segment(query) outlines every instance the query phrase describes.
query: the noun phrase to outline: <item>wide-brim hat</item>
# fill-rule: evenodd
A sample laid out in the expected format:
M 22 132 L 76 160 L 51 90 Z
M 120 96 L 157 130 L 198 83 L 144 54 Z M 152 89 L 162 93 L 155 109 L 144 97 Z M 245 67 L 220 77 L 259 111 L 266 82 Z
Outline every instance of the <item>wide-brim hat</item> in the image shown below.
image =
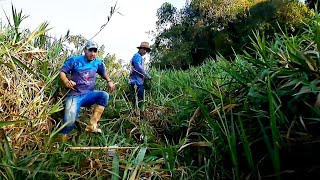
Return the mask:
M 148 42 L 141 42 L 140 46 L 136 47 L 139 49 L 143 48 L 146 49 L 147 52 L 150 52 L 151 50 L 150 46 Z

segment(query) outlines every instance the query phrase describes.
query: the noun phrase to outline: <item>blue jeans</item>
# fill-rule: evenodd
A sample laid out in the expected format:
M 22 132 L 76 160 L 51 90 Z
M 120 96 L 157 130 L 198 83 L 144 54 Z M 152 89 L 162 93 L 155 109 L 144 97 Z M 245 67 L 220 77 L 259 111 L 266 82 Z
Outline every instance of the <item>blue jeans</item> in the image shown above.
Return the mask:
M 61 133 L 63 134 L 67 134 L 71 132 L 75 124 L 75 122 L 79 115 L 81 106 L 82 107 L 86 107 L 95 104 L 106 107 L 109 99 L 109 95 L 107 92 L 103 91 L 98 91 L 94 90 L 84 94 L 67 96 L 65 104 L 63 125 L 67 123 L 70 123 L 62 129 Z
M 133 95 L 133 103 L 136 104 L 136 97 L 137 95 L 138 102 L 143 102 L 144 98 L 144 85 L 140 85 L 130 84 L 130 88 L 131 92 Z M 136 85 L 136 90 L 135 88 Z

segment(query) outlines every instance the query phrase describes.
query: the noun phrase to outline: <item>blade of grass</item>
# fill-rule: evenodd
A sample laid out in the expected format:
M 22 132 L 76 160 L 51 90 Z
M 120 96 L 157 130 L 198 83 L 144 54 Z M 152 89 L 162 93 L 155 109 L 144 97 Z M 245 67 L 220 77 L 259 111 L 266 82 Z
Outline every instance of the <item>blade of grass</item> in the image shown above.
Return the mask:
M 272 133 L 273 147 L 273 151 L 272 158 L 273 164 L 277 179 L 280 179 L 280 167 L 279 142 L 279 132 L 277 126 L 275 112 L 276 110 L 274 106 L 275 103 L 274 98 L 272 94 L 273 94 L 271 87 L 271 81 L 269 77 L 268 79 L 268 91 L 269 105 L 270 121 L 270 125 Z
M 255 165 L 254 167 L 254 162 L 251 149 L 250 146 L 250 144 L 248 140 L 248 136 L 246 134 L 246 129 L 244 127 L 242 120 L 240 116 L 238 116 L 239 127 L 238 125 L 237 128 L 237 129 L 240 135 L 240 139 L 242 143 L 246 158 L 250 169 L 253 174 L 256 174 Z M 240 130 L 239 128 L 240 125 Z
M 115 174 L 112 174 L 111 180 L 118 180 L 120 178 L 119 173 L 119 157 L 116 153 L 113 158 L 112 167 L 112 172 Z

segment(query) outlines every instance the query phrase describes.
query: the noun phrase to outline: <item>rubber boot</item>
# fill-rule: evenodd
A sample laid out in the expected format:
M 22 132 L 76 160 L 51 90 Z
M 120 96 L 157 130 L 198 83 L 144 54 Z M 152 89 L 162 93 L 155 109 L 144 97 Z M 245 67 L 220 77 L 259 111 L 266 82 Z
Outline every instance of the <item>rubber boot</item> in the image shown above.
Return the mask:
M 89 132 L 100 133 L 102 132 L 100 128 L 97 127 L 102 114 L 103 113 L 105 108 L 103 107 L 105 106 L 102 106 L 98 105 L 94 107 L 93 112 L 93 113 L 89 122 L 88 125 L 87 125 L 85 130 Z
M 62 134 L 61 137 L 61 141 L 65 143 L 66 142 L 67 142 L 69 138 L 67 134 Z

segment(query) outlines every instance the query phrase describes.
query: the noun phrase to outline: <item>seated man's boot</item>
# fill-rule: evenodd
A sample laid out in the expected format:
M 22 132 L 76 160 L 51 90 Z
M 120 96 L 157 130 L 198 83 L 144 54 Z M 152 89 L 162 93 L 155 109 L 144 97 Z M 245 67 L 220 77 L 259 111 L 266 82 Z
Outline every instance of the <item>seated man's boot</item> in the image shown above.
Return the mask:
M 67 142 L 69 138 L 67 134 L 62 134 L 61 137 L 61 141 L 63 142 Z
M 85 130 L 89 132 L 100 133 L 102 132 L 100 128 L 97 127 L 102 114 L 104 111 L 104 106 L 102 106 L 98 105 L 94 107 L 93 112 L 93 113 L 89 122 L 88 125 L 87 125 Z

